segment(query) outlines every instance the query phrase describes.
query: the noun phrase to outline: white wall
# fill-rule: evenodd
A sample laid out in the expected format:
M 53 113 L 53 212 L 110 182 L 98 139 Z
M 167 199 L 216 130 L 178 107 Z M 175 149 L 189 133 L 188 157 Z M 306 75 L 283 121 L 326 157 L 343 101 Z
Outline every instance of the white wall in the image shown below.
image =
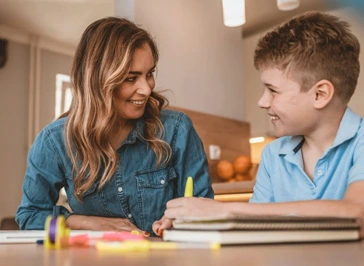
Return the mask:
M 8 60 L 5 66 L 0 69 L 0 148 L 0 221 L 3 217 L 14 216 L 21 199 L 23 178 L 26 168 L 26 161 L 28 150 L 28 126 L 31 125 L 35 134 L 48 123 L 54 119 L 55 101 L 55 75 L 58 73 L 69 74 L 72 60 L 71 51 L 67 45 L 64 50 L 61 44 L 56 43 L 24 33 L 12 30 L 11 28 L 0 25 L 0 37 L 8 40 Z M 37 113 L 28 106 L 32 102 L 36 102 L 36 94 L 37 90 L 39 97 L 39 125 L 38 130 L 35 126 L 35 119 L 29 124 L 29 115 L 30 109 L 35 113 Z M 34 92 L 32 96 L 29 93 L 29 88 L 33 85 Z M 39 48 L 35 49 L 31 49 L 31 42 Z M 36 49 L 38 54 L 31 56 Z
M 350 8 L 343 9 L 337 10 L 330 12 L 333 16 L 334 15 L 338 16 L 345 20 L 351 24 L 351 29 L 352 31 L 358 39 L 360 43 L 361 47 L 361 53 L 359 57 L 361 67 L 361 71 L 360 73 L 356 90 L 349 104 L 349 105 L 353 110 L 355 112 L 364 118 L 364 107 L 363 103 L 364 97 L 364 26 L 363 28 L 364 22 L 364 17 L 359 17 L 359 13 L 355 13 Z
M 0 219 L 5 216 L 13 216 L 16 209 L 19 204 L 22 193 L 21 187 L 26 166 L 27 146 L 27 134 L 28 118 L 27 114 L 28 110 L 29 58 L 29 47 L 25 45 L 12 42 L 8 42 L 8 60 L 5 66 L 0 69 L 0 123 L 1 127 L 0 134 L 0 185 Z
M 265 111 L 260 109 L 257 105 L 257 103 L 263 91 L 263 87 L 260 81 L 260 76 L 253 66 L 253 59 L 255 47 L 258 41 L 269 30 L 261 32 L 243 39 L 244 45 L 243 44 L 244 72 L 244 86 L 245 96 L 244 101 L 245 107 L 246 121 L 251 122 L 251 128 L 252 136 L 270 135 L 274 135 L 274 129 Z M 351 9 L 348 8 L 344 9 L 338 9 L 327 13 L 340 17 L 348 22 L 352 25 L 351 30 L 359 40 L 362 50 L 364 50 L 364 35 L 363 18 L 360 18 L 358 14 L 354 13 Z M 364 117 L 364 107 L 363 103 L 364 95 L 364 75 L 363 71 L 364 65 L 364 53 L 362 52 L 360 56 L 361 74 L 360 74 L 356 91 L 349 104 L 350 107 L 358 114 Z
M 269 118 L 264 110 L 259 108 L 257 104 L 260 97 L 263 92 L 263 87 L 260 80 L 260 76 L 259 72 L 255 70 L 253 63 L 254 52 L 256 44 L 261 36 L 265 34 L 265 32 L 251 35 L 247 38 L 243 38 L 244 42 L 243 49 L 243 59 L 244 69 L 243 76 L 244 84 L 243 86 L 245 94 L 244 100 L 245 112 L 245 120 L 250 123 L 251 133 L 253 137 L 260 136 L 274 135 L 274 130 L 272 126 Z
M 161 58 L 158 68 L 157 89 L 170 89 L 173 93 L 165 94 L 171 100 L 171 105 L 175 106 L 241 120 L 245 118 L 244 109 L 243 74 L 243 41 L 241 35 L 241 27 L 233 28 L 228 28 L 223 25 L 221 1 L 201 0 L 166 1 L 162 0 L 136 0 L 135 11 L 136 22 L 148 30 L 155 38 L 160 50 Z
M 40 128 L 42 128 L 55 118 L 55 88 L 56 74 L 61 74 L 70 75 L 70 73 L 73 57 L 64 55 L 58 53 L 47 50 L 41 50 L 41 77 L 40 81 L 41 89 L 40 105 L 41 105 L 40 111 L 39 124 Z

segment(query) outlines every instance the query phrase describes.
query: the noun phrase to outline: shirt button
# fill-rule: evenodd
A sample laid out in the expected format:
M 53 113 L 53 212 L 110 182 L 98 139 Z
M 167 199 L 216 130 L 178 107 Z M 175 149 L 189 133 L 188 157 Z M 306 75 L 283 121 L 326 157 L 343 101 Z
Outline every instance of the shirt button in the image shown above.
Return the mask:
M 123 188 L 122 187 L 118 187 L 118 191 L 121 192 L 123 191 Z
M 320 176 L 324 173 L 323 172 L 322 170 L 318 170 L 317 174 Z
M 160 182 L 162 185 L 165 184 L 165 180 L 163 178 Z
M 132 218 L 132 214 L 130 212 L 128 215 L 128 218 Z

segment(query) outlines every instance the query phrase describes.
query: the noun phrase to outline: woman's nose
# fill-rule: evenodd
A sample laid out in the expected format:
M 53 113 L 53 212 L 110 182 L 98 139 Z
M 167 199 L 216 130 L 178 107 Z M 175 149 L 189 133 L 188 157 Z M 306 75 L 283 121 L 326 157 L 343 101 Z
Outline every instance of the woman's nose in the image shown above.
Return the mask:
M 152 89 L 151 84 L 149 84 L 147 80 L 141 80 L 138 84 L 138 86 L 137 93 L 140 94 L 148 96 L 150 95 L 153 88 Z

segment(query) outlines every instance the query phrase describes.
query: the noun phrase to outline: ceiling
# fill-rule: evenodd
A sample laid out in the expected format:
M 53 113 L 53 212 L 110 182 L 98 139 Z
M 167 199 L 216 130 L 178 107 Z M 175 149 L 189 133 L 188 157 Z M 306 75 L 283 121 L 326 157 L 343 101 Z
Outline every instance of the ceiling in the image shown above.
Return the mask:
M 273 26 L 281 23 L 298 14 L 303 13 L 307 11 L 326 11 L 334 9 L 340 7 L 344 5 L 349 5 L 350 1 L 334 0 L 300 0 L 300 5 L 297 9 L 290 11 L 280 11 L 277 7 L 276 0 L 246 0 L 246 23 L 242 26 L 243 32 L 244 37 L 251 35 L 255 33 L 269 28 Z
M 114 0 L 0 0 L 0 23 L 21 30 L 32 33 L 71 45 L 76 46 L 85 28 L 92 22 L 102 17 L 114 15 Z
M 81 35 L 85 28 L 92 22 L 102 17 L 114 15 L 114 0 L 0 0 L 0 23 L 15 28 L 42 36 L 74 46 L 76 46 Z M 293 11 L 282 11 L 278 10 L 275 0 L 246 0 L 246 24 L 242 26 L 243 36 L 245 37 L 280 23 L 299 13 L 310 10 L 327 10 L 337 7 L 337 5 L 328 5 L 327 2 L 337 2 L 334 0 L 300 0 L 301 4 L 299 8 Z M 185 1 L 183 0 L 164 0 L 167 1 Z M 222 1 L 220 0 L 203 0 L 206 1 Z

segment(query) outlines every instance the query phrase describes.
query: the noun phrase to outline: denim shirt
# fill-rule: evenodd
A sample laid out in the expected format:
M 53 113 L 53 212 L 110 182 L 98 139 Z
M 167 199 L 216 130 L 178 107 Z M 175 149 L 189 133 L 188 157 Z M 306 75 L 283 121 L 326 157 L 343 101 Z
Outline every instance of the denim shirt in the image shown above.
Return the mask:
M 156 166 L 156 157 L 153 151 L 138 133 L 136 129 L 132 130 L 117 151 L 119 160 L 113 177 L 100 189 L 98 189 L 99 181 L 95 182 L 90 189 L 83 194 L 82 203 L 74 197 L 74 187 L 72 179 L 72 163 L 66 151 L 64 135 L 64 127 L 67 118 L 56 120 L 44 128 L 37 137 L 32 146 L 28 156 L 28 164 L 23 185 L 23 197 L 16 214 L 16 220 L 21 229 L 43 229 L 47 216 L 63 214 L 67 219 L 71 214 L 64 207 L 55 206 L 59 196 L 59 191 L 63 186 L 66 191 L 69 204 L 74 214 L 95 216 L 127 218 L 139 228 L 152 234 L 152 224 L 163 216 L 168 201 L 174 198 L 183 197 L 185 185 L 188 176 L 192 176 L 194 180 L 194 196 L 213 198 L 214 194 L 211 185 L 211 180 L 208 174 L 208 165 L 202 142 L 196 132 L 189 117 L 181 112 L 166 110 L 162 110 L 160 117 L 165 129 L 164 140 L 172 147 L 172 157 L 167 165 Z M 135 124 L 139 132 L 143 132 L 143 122 L 140 118 Z

